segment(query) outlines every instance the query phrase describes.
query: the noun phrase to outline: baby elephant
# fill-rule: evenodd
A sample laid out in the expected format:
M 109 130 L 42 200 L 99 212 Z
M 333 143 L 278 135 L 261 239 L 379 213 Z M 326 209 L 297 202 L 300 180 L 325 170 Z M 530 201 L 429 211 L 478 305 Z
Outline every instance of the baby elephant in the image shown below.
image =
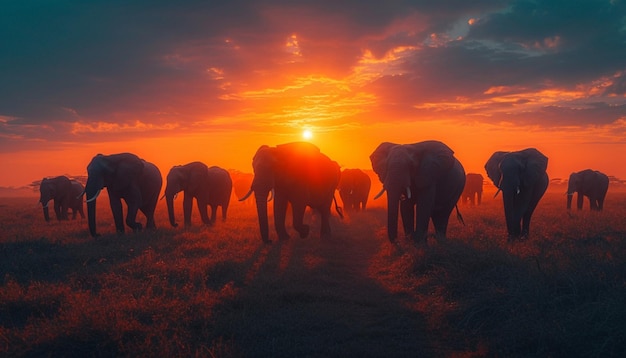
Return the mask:
M 58 220 L 68 220 L 68 210 L 72 209 L 72 219 L 75 219 L 77 212 L 84 218 L 83 201 L 84 188 L 82 184 L 76 181 L 72 180 L 65 176 L 60 176 L 48 179 L 44 178 L 40 185 L 40 198 L 39 202 L 42 204 L 44 218 L 48 223 L 50 219 L 48 208 L 48 202 L 53 199 L 55 213 Z

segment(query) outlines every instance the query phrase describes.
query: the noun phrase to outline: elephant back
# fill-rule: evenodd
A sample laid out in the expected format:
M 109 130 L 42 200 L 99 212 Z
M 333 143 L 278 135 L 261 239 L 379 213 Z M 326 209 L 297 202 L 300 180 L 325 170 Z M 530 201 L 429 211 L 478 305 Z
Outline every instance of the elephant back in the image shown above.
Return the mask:
M 531 168 L 537 171 L 546 171 L 548 163 L 548 157 L 535 148 L 529 148 L 516 152 L 521 158 L 527 168 Z
M 232 188 L 233 184 L 232 179 L 229 172 L 221 167 L 216 166 L 212 166 L 207 169 L 208 174 L 207 179 L 210 184 L 211 188 L 209 192 L 213 194 L 208 196 L 214 197 L 209 200 L 220 202 L 228 202 L 232 192 Z

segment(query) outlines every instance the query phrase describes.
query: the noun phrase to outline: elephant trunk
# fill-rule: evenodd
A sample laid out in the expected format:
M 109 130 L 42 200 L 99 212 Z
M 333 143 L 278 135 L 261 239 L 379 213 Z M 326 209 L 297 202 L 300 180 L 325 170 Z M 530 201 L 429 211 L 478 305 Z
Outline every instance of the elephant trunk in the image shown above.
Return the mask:
M 261 237 L 264 242 L 270 242 L 269 237 L 269 228 L 268 217 L 267 204 L 268 192 L 264 193 L 266 194 L 255 192 L 255 196 L 257 212 L 259 223 Z
M 90 234 L 93 238 L 98 236 L 96 230 L 96 202 L 97 201 L 93 200 L 87 203 L 88 219 L 88 223 Z
M 179 225 L 176 223 L 175 216 L 174 207 L 173 203 L 174 199 L 174 195 L 166 195 L 166 200 L 168 211 L 169 220 L 172 227 L 176 227 Z

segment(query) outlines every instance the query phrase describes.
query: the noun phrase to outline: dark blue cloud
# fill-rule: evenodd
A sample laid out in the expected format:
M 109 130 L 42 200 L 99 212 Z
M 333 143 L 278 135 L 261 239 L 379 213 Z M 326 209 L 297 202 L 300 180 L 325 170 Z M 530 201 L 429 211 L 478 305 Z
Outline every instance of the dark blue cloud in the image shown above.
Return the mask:
M 604 95 L 623 96 L 626 49 L 626 5 L 624 1 L 596 0 L 575 0 L 515 1 L 493 0 L 465 1 L 400 0 L 298 1 L 289 0 L 179 1 L 3 1 L 0 8 L 0 139 L 15 136 L 61 139 L 68 127 L 62 124 L 77 121 L 143 121 L 157 124 L 177 120 L 183 127 L 197 120 L 197 113 L 204 112 L 209 116 L 225 116 L 238 110 L 235 103 L 226 104 L 219 97 L 228 93 L 223 82 L 211 80 L 206 68 L 215 67 L 226 72 L 230 81 L 246 83 L 283 76 L 286 70 L 331 69 L 339 79 L 350 72 L 364 49 L 370 49 L 379 58 L 397 45 L 422 48 L 401 65 L 405 76 L 385 77 L 367 86 L 379 94 L 382 106 L 394 107 L 394 113 L 414 113 L 413 106 L 423 102 L 449 101 L 457 97 L 479 100 L 489 98 L 485 91 L 494 86 L 520 86 L 537 90 L 550 86 L 570 88 L 604 78 L 613 78 L 613 83 L 588 101 L 605 105 L 588 105 L 584 111 L 570 110 L 575 124 L 610 122 L 620 115 L 623 106 L 614 106 Z M 297 33 L 305 45 L 303 63 L 284 64 L 277 50 L 291 33 Z M 456 27 L 467 23 L 469 19 L 477 19 L 464 36 L 430 48 L 424 43 L 431 34 L 451 34 Z M 394 29 L 392 25 L 401 20 L 405 28 Z M 47 124 L 38 132 L 29 126 Z

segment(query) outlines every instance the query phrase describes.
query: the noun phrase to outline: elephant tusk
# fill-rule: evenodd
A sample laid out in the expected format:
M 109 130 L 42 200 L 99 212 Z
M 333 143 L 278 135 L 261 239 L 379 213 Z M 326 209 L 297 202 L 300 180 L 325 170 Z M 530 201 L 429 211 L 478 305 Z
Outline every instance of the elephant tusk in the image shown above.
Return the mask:
M 239 199 L 240 203 L 242 201 L 244 201 L 249 198 L 252 193 L 253 193 L 253 189 L 251 188 L 247 194 L 243 197 Z
M 516 194 L 520 194 L 520 189 L 521 188 L 517 187 Z
M 501 191 L 501 190 L 499 187 L 496 193 L 495 192 L 494 198 L 498 197 L 497 196 Z
M 80 199 L 85 193 L 85 190 L 83 190 L 76 198 L 76 199 Z
M 384 186 L 379 193 L 374 197 L 374 201 L 375 200 L 382 196 L 385 191 L 385 190 Z
M 406 192 L 407 190 L 407 199 L 411 199 L 412 194 L 410 188 L 411 187 L 407 187 Z
M 268 200 L 266 201 L 268 202 L 272 201 L 274 197 L 274 190 L 273 188 L 270 192 L 270 196 Z
M 89 203 L 96 200 L 99 195 L 101 191 L 102 190 L 98 190 L 95 195 L 91 198 L 87 199 L 86 202 Z

